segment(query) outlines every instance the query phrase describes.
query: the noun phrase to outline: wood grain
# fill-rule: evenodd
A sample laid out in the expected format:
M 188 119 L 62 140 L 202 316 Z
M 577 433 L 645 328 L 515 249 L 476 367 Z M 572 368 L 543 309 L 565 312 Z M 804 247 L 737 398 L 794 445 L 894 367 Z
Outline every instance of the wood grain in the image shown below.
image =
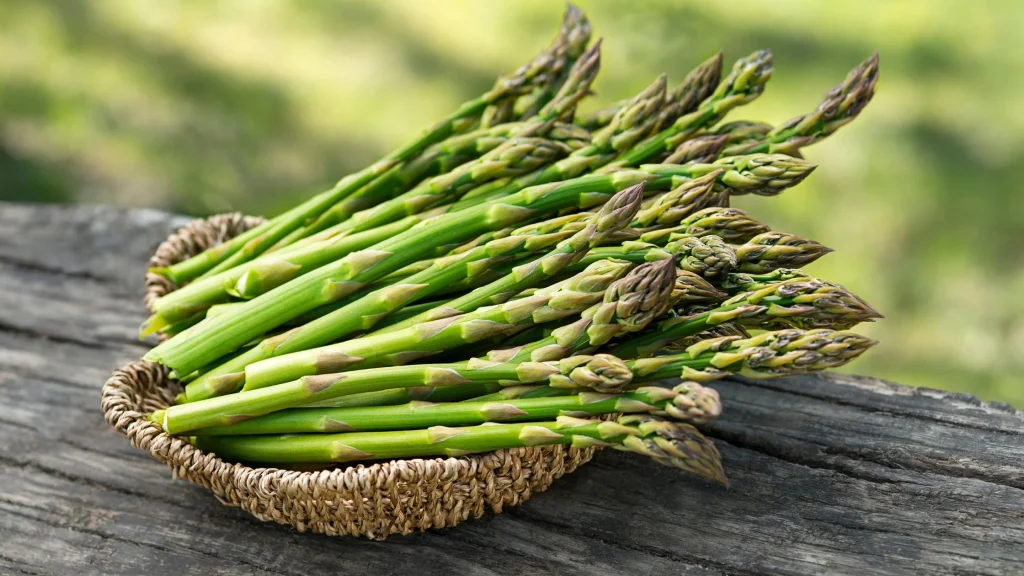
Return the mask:
M 732 487 L 723 490 L 627 455 L 609 452 L 521 507 L 452 529 L 379 542 L 301 534 L 282 526 L 257 522 L 242 511 L 223 507 L 203 489 L 170 478 L 169 470 L 137 451 L 102 422 L 98 390 L 113 367 L 140 356 L 146 348 L 134 335 L 145 314 L 140 302 L 144 260 L 184 218 L 158 212 L 94 207 L 0 206 L 0 574 L 114 574 L 144 572 L 151 576 L 194 574 L 545 574 L 1020 574 L 1024 566 L 1024 418 L 1008 406 L 982 403 L 971 397 L 847 376 L 810 376 L 770 382 L 729 381 L 719 383 L 727 415 L 709 430 L 722 450 Z

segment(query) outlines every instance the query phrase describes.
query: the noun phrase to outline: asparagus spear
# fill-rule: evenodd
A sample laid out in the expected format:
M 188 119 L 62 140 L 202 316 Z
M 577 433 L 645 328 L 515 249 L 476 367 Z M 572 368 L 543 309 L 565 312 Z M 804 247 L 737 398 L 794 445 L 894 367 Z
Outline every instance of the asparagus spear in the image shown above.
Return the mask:
M 303 408 L 345 408 L 359 406 L 381 406 L 403 404 L 411 402 L 432 402 L 437 403 L 466 401 L 487 394 L 493 393 L 515 387 L 505 387 L 498 383 L 492 382 L 479 382 L 456 386 L 431 387 L 425 386 L 407 388 L 389 389 L 381 391 L 352 394 L 329 399 L 303 405 Z M 564 395 L 572 393 L 572 389 L 559 389 L 565 390 Z M 535 389 L 540 385 L 534 385 Z
M 743 292 L 749 292 L 756 291 L 771 285 L 795 279 L 813 279 L 810 275 L 798 269 L 776 268 L 768 272 L 754 274 L 748 273 L 730 273 L 725 275 L 719 283 L 720 288 L 733 295 Z
M 216 274 L 206 276 L 154 301 L 153 305 L 154 313 L 139 330 L 141 338 L 167 325 L 184 320 L 207 309 L 211 305 L 229 300 L 231 295 L 253 297 L 286 282 L 323 264 L 378 243 L 410 228 L 424 220 L 424 216 L 411 216 L 392 224 L 360 233 L 309 244 L 300 249 L 284 254 L 273 253 Z
M 505 260 L 513 260 L 523 253 L 532 253 L 549 247 L 584 228 L 586 223 L 579 215 L 570 215 L 519 228 L 507 236 L 498 237 L 467 251 L 434 260 L 430 267 L 400 281 L 397 285 L 409 288 L 369 292 L 358 297 L 353 296 L 340 301 L 345 303 L 307 323 L 282 335 L 268 338 L 252 349 L 206 373 L 186 387 L 188 401 L 195 401 L 235 391 L 244 383 L 244 370 L 247 365 L 272 357 L 329 344 L 357 331 L 369 329 L 392 312 L 421 299 L 440 292 L 446 287 L 463 279 L 481 277 Z
M 247 419 L 290 408 L 357 393 L 374 392 L 395 388 L 429 386 L 459 386 L 475 382 L 509 384 L 549 381 L 551 385 L 565 388 L 600 389 L 615 392 L 626 389 L 633 375 L 619 359 L 607 355 L 569 357 L 557 362 L 502 363 L 474 361 L 450 364 L 398 366 L 357 370 L 343 373 L 308 376 L 278 385 L 170 407 L 153 413 L 150 418 L 171 435 L 214 426 L 230 426 Z
M 873 97 L 878 77 L 878 52 L 850 71 L 844 81 L 832 88 L 814 112 L 793 118 L 768 133 L 762 141 L 753 141 L 731 145 L 725 150 L 725 154 L 735 154 L 765 152 L 793 153 L 803 147 L 822 140 L 856 118 Z
M 164 275 L 179 285 L 212 271 L 216 273 L 233 267 L 258 255 L 275 244 L 292 231 L 318 216 L 335 204 L 344 199 L 403 161 L 407 161 L 432 144 L 444 140 L 469 120 L 478 119 L 489 105 L 525 92 L 534 78 L 546 72 L 552 62 L 542 59 L 521 68 L 512 74 L 500 77 L 492 88 L 480 96 L 464 103 L 455 111 L 410 142 L 367 167 L 343 178 L 331 189 L 249 231 L 185 261 L 165 268 L 157 268 L 152 271 Z
M 195 431 L 196 435 L 232 435 L 325 433 L 419 429 L 434 426 L 468 426 L 491 422 L 515 422 L 548 420 L 564 415 L 579 417 L 616 413 L 650 413 L 692 422 L 703 422 L 719 416 L 721 408 L 717 393 L 694 382 L 687 382 L 672 388 L 648 386 L 620 394 L 606 394 L 585 391 L 572 395 L 511 399 L 499 402 L 478 400 L 444 404 L 416 401 L 400 405 L 339 408 L 300 408 L 284 410 L 228 426 L 211 427 Z
M 680 175 L 687 177 L 701 170 L 700 166 L 659 165 L 648 170 L 623 170 L 613 174 L 585 176 L 564 182 L 532 187 L 493 203 L 439 216 L 368 249 L 353 253 L 332 264 L 323 266 L 253 300 L 236 312 L 205 320 L 185 333 L 180 334 L 148 352 L 144 359 L 163 363 L 180 373 L 187 373 L 209 363 L 295 317 L 315 308 L 348 295 L 365 285 L 426 256 L 437 246 L 461 242 L 485 232 L 570 207 L 585 208 L 602 203 L 614 192 L 646 180 L 648 190 L 671 189 L 679 184 Z M 738 186 L 753 187 L 764 185 L 777 189 L 785 184 L 793 185 L 801 181 L 813 169 L 812 165 L 783 156 L 756 156 L 746 157 L 759 166 L 755 171 L 732 170 L 725 172 L 721 178 Z M 769 169 L 770 164 L 777 161 L 786 168 L 779 170 Z
M 546 361 L 567 357 L 580 352 L 595 350 L 615 337 L 643 330 L 656 318 L 663 315 L 671 306 L 698 303 L 718 302 L 724 299 L 726 295 L 695 274 L 683 271 L 675 271 L 671 259 L 641 266 L 631 274 L 632 279 L 640 278 L 643 266 L 661 272 L 659 290 L 631 288 L 626 280 L 620 281 L 615 287 L 619 290 L 631 290 L 634 297 L 617 296 L 612 288 L 607 292 L 603 303 L 595 305 L 582 313 L 580 319 L 555 329 L 549 336 L 527 345 L 504 350 L 491 351 L 487 358 L 502 361 Z
M 660 154 L 671 151 L 694 135 L 700 130 L 717 122 L 733 108 L 750 102 L 763 92 L 764 86 L 772 74 L 773 66 L 771 51 L 760 50 L 736 62 L 730 74 L 718 84 L 716 90 L 693 111 L 677 118 L 672 124 L 655 135 L 636 145 L 602 170 L 607 171 L 626 166 L 636 166 L 653 158 Z
M 732 374 L 758 379 L 772 378 L 824 370 L 841 366 L 858 357 L 878 342 L 855 333 L 842 330 L 816 329 L 812 330 L 787 329 L 763 333 L 746 339 L 733 336 L 698 341 L 681 353 L 627 361 L 636 382 L 655 381 L 671 377 L 680 377 L 701 382 L 711 381 Z
M 682 116 L 696 111 L 701 103 L 713 95 L 720 85 L 723 66 L 723 54 L 719 52 L 702 63 L 684 77 L 679 86 L 668 95 L 667 100 L 668 104 L 664 107 L 659 115 L 656 132 L 660 132 L 670 127 Z
M 677 352 L 685 350 L 691 346 L 703 340 L 725 337 L 735 337 L 743 339 L 752 337 L 743 327 L 728 323 L 718 325 L 691 336 L 685 337 L 679 340 L 674 341 L 665 348 L 665 352 Z
M 482 126 L 487 127 L 508 122 L 516 117 L 516 104 L 520 99 L 543 105 L 543 98 L 558 90 L 565 80 L 563 74 L 585 50 L 591 35 L 591 27 L 589 21 L 580 9 L 569 3 L 563 18 L 559 34 L 549 47 L 543 51 L 533 60 L 514 72 L 510 76 L 528 76 L 532 79 L 528 89 L 493 102 L 483 112 L 480 121 Z M 539 74 L 530 74 L 529 70 L 540 70 Z M 538 98 L 537 92 L 544 94 Z
M 546 139 L 564 144 L 571 150 L 578 149 L 592 138 L 588 132 L 572 125 L 545 121 L 509 123 L 454 136 L 429 148 L 417 157 L 395 167 L 351 196 L 333 206 L 313 222 L 292 232 L 275 246 L 273 250 L 279 250 L 283 247 L 333 237 L 350 231 L 349 225 L 343 223 L 356 214 L 393 199 L 424 179 L 447 173 L 469 162 L 476 160 L 512 139 L 542 136 Z
M 624 242 L 620 246 L 595 248 L 590 251 L 576 264 L 566 270 L 574 273 L 578 268 L 603 259 L 614 258 L 637 263 L 658 261 L 675 256 L 680 269 L 708 278 L 717 278 L 735 270 L 738 266 L 736 251 L 718 236 L 706 235 L 700 237 L 692 236 L 682 237 L 661 247 L 656 245 L 642 242 Z M 752 263 L 760 263 L 751 255 Z
M 674 226 L 646 231 L 640 235 L 639 241 L 662 246 L 685 237 L 700 237 L 715 235 L 730 243 L 743 243 L 751 240 L 760 234 L 771 231 L 767 226 L 749 217 L 746 212 L 736 208 L 710 207 L 693 213 Z
M 422 357 L 503 334 L 534 324 L 552 321 L 583 311 L 600 298 L 608 286 L 627 272 L 632 264 L 607 260 L 595 264 L 568 281 L 538 291 L 535 295 L 479 309 L 467 314 L 414 325 L 400 330 L 371 335 L 330 345 L 277 356 L 245 366 L 245 391 L 292 380 L 305 375 L 335 372 L 347 369 L 406 363 Z
M 779 268 L 798 268 L 814 261 L 833 250 L 813 240 L 781 232 L 767 232 L 758 235 L 736 249 L 740 272 L 755 273 L 764 273 Z
M 618 192 L 591 217 L 587 226 L 569 238 L 559 243 L 554 250 L 539 258 L 513 268 L 510 273 L 489 284 L 480 287 L 461 297 L 453 299 L 442 306 L 415 316 L 391 326 L 387 331 L 393 331 L 417 324 L 473 311 L 485 305 L 503 302 L 525 289 L 537 286 L 558 274 L 564 269 L 580 259 L 590 247 L 600 245 L 618 231 L 628 226 L 640 208 L 645 183 L 640 183 Z
M 716 206 L 723 201 L 723 195 L 727 203 L 728 194 L 722 191 L 721 186 L 717 186 L 718 179 L 724 175 L 724 170 L 719 168 L 669 191 L 656 196 L 646 203 L 631 225 L 636 228 L 671 226 L 678 223 L 691 214 L 710 206 Z
M 518 178 L 501 187 L 486 186 L 467 193 L 461 205 L 471 207 L 474 203 L 501 197 L 527 187 L 572 177 L 605 165 L 646 136 L 656 131 L 664 106 L 664 77 L 659 77 L 654 83 L 631 100 L 629 104 L 620 109 L 606 127 L 595 133 L 592 145 L 574 152 L 569 157 L 539 171 Z M 721 63 L 720 59 L 712 59 L 703 63 L 687 77 L 689 81 L 684 83 L 685 93 L 676 98 L 685 100 L 710 91 L 717 82 Z
M 863 300 L 841 286 L 811 278 L 795 278 L 791 280 L 769 284 L 757 290 L 737 294 L 716 308 L 688 316 L 669 318 L 648 333 L 640 335 L 611 348 L 613 354 L 625 358 L 648 356 L 657 352 L 672 342 L 701 332 L 715 326 L 727 323 L 770 329 L 785 326 L 808 328 L 849 328 L 859 323 L 880 318 L 880 314 Z
M 462 427 L 437 426 L 422 430 L 305 435 L 265 436 L 204 436 L 196 438 L 197 447 L 225 458 L 249 462 L 302 463 L 343 462 L 433 456 L 451 457 L 516 447 L 568 444 L 578 447 L 611 447 L 648 456 L 656 461 L 725 485 L 726 481 L 717 450 L 711 442 L 690 425 L 647 417 L 643 419 L 622 417 L 619 422 L 604 422 L 561 416 L 554 421 L 513 424 L 497 424 Z
M 481 184 L 494 180 L 505 180 L 533 171 L 571 153 L 571 147 L 540 137 L 554 124 L 554 120 L 563 115 L 588 93 L 590 84 L 599 70 L 599 44 L 595 44 L 575 64 L 568 80 L 556 98 L 539 113 L 537 122 L 526 125 L 523 132 L 535 137 L 508 149 L 510 142 L 475 161 L 460 166 L 448 174 L 436 176 L 399 196 L 360 213 L 353 214 L 351 218 L 335 227 L 332 231 L 361 231 L 390 222 L 404 215 L 413 214 L 433 205 L 450 200 Z M 322 228 L 321 222 L 313 222 L 311 229 Z M 515 167 L 508 164 L 511 159 Z M 559 150 L 557 155 L 550 151 Z
M 699 65 L 686 76 L 679 86 L 666 95 L 666 103 L 659 112 L 654 132 L 658 132 L 674 123 L 679 116 L 693 112 L 699 104 L 711 95 L 719 84 L 722 70 L 722 54 L 718 53 Z M 630 99 L 625 99 L 599 110 L 584 118 L 578 120 L 577 124 L 592 132 L 608 125 L 619 112 L 629 104 Z
M 660 162 L 677 164 L 700 163 L 709 163 L 719 158 L 730 137 L 726 135 L 706 135 L 686 140 L 680 144 Z

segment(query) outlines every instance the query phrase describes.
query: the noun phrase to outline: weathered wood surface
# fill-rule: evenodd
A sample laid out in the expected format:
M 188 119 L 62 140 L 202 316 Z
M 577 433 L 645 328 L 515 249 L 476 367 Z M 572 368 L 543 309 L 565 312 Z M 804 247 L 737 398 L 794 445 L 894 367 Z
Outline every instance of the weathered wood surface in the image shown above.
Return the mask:
M 103 423 L 98 390 L 113 368 L 144 353 L 134 334 L 145 313 L 140 302 L 143 264 L 156 245 L 185 219 L 157 212 L 83 207 L 35 207 L 0 203 L 0 574 L 280 574 L 300 576 L 315 574 L 764 574 L 835 573 L 1024 574 L 1024 420 L 1012 409 L 967 397 L 852 377 L 805 377 L 767 383 L 727 382 L 719 384 L 728 412 L 711 431 L 721 448 L 733 487 L 724 490 L 625 455 L 609 452 L 521 507 L 451 529 L 380 542 L 297 533 L 288 527 L 258 522 L 240 510 L 223 507 L 205 490 L 171 478 L 168 469 L 131 448 L 126 440 Z

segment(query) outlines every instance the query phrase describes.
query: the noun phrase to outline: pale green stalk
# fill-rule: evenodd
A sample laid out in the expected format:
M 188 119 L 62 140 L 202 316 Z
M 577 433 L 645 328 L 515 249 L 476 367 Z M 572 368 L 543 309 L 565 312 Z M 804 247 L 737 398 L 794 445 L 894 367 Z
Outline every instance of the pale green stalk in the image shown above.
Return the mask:
M 525 326 L 553 321 L 581 312 L 600 299 L 606 288 L 629 270 L 631 264 L 607 260 L 595 264 L 566 282 L 538 291 L 535 295 L 484 308 L 459 316 L 417 324 L 400 330 L 370 335 L 330 345 L 277 356 L 245 366 L 245 391 L 292 380 L 307 375 L 328 373 L 357 368 L 409 363 L 423 357 L 504 334 L 509 334 Z
M 560 416 L 584 417 L 615 413 L 647 413 L 695 423 L 703 423 L 718 416 L 722 409 L 717 393 L 696 383 L 688 382 L 673 388 L 646 386 L 629 392 L 613 394 L 585 391 L 570 395 L 512 399 L 501 401 L 471 401 L 452 403 L 413 401 L 402 405 L 337 408 L 297 408 L 284 410 L 228 426 L 220 426 L 196 430 L 194 434 L 206 436 L 319 433 L 421 429 L 433 426 L 468 426 L 491 422 L 521 422 L 551 420 Z
M 608 447 L 649 457 L 661 464 L 674 467 L 723 485 L 727 485 L 719 454 L 713 443 L 690 424 L 672 422 L 645 415 L 627 415 L 614 422 L 594 421 L 565 416 L 558 417 L 556 421 L 512 424 L 494 424 L 464 427 L 437 426 L 421 430 L 278 436 L 203 436 L 196 439 L 198 448 L 231 460 L 260 463 L 301 463 L 342 462 L 437 456 L 453 457 L 508 448 L 565 444 L 579 448 Z

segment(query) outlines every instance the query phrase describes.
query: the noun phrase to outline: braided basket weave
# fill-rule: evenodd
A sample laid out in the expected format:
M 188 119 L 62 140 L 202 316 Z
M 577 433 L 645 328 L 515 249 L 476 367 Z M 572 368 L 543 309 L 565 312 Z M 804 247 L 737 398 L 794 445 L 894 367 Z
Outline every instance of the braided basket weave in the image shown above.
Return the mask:
M 451 527 L 468 518 L 479 518 L 488 511 L 501 512 L 504 506 L 515 506 L 548 487 L 556 479 L 590 460 L 595 449 L 579 449 L 563 446 L 512 449 L 455 458 L 413 459 L 352 466 L 314 472 L 300 472 L 271 468 L 256 468 L 225 462 L 212 453 L 204 453 L 181 438 L 169 436 L 145 417 L 148 412 L 168 406 L 183 388 L 162 365 L 141 361 L 117 369 L 102 389 L 102 405 L 107 423 L 128 437 L 131 444 L 170 466 L 174 478 L 180 477 L 208 488 L 224 505 L 240 507 L 257 518 L 330 535 L 358 535 L 377 539 L 429 529 Z M 191 222 L 162 243 L 148 264 L 152 267 L 168 266 L 258 225 L 263 220 L 234 213 Z M 155 299 L 176 287 L 162 276 L 147 274 L 145 302 L 149 309 Z

